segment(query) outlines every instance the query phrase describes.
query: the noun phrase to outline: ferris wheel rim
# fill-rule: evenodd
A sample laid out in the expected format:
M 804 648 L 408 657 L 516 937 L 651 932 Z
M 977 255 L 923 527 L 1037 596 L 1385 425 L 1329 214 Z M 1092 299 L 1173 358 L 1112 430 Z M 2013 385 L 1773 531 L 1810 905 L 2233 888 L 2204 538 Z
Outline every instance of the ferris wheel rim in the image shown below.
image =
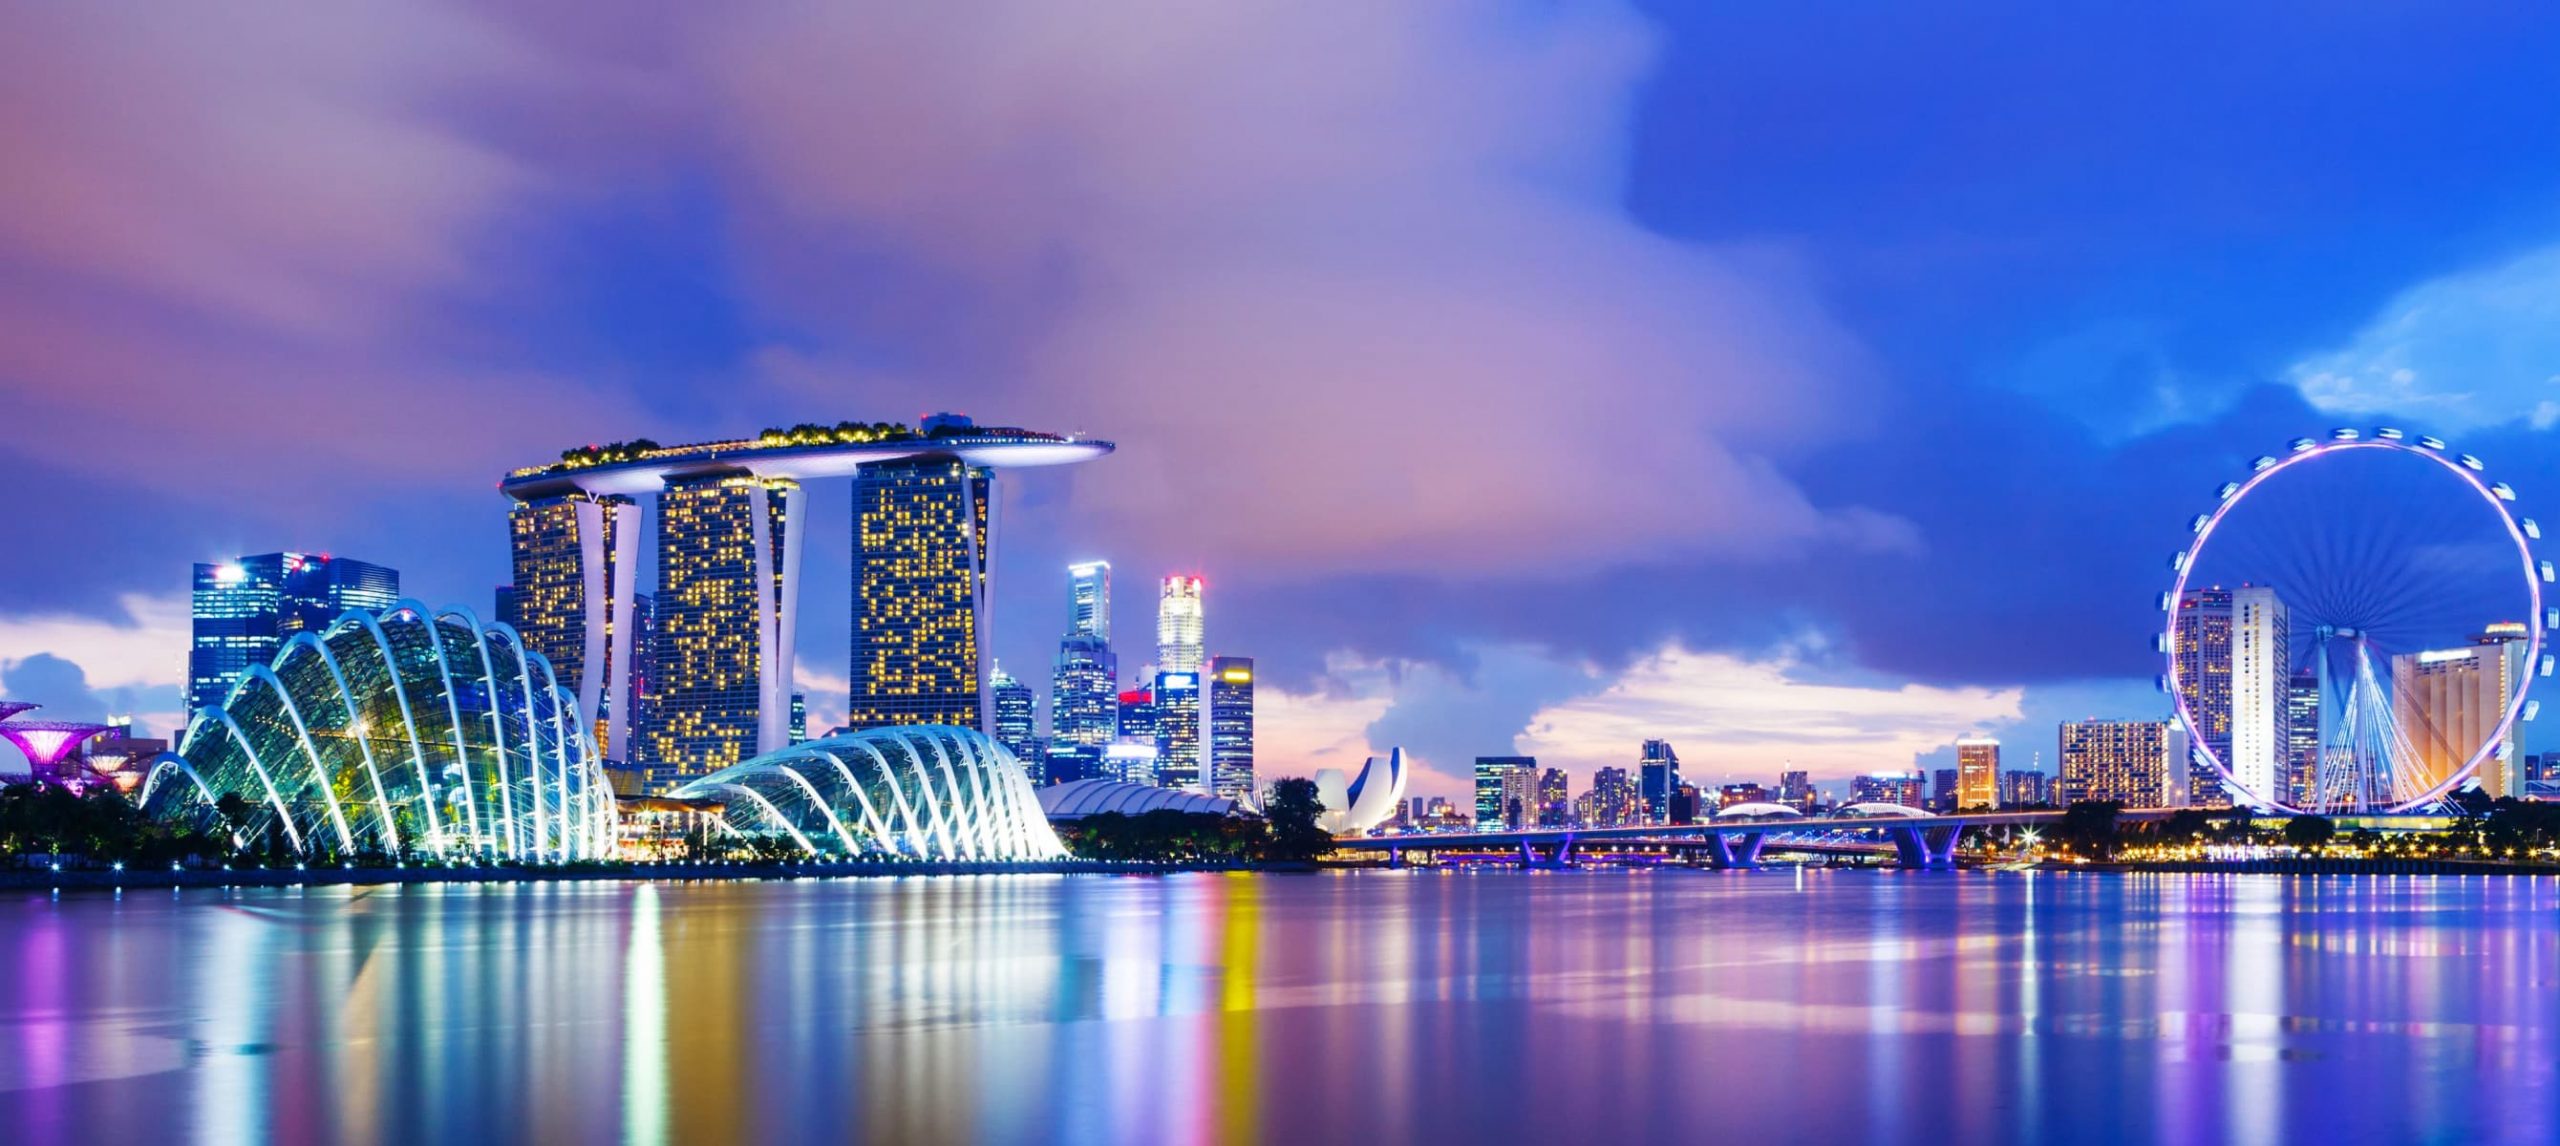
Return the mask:
M 2491 507 L 2516 548 L 2529 597 L 2525 665 L 2498 723 L 2467 759 L 2434 787 L 2416 797 L 2374 810 L 2371 814 L 2398 814 L 2436 802 L 2471 778 L 2510 736 L 2525 710 L 2533 678 L 2540 675 L 2545 637 L 2543 586 L 2546 578 L 2523 520 L 2509 507 L 2515 498 L 2511 487 L 2504 497 L 2481 477 L 2487 467 L 2471 454 L 2447 456 L 2451 448 L 2433 437 L 2413 443 L 2389 429 L 2369 438 L 2345 429 L 2325 441 L 2299 438 L 2285 457 L 2261 459 L 2246 480 L 2226 486 L 2214 510 L 2200 519 L 2189 542 L 2172 561 L 2176 579 L 2162 606 L 2168 618 L 2162 654 L 2166 663 L 2165 687 L 2193 754 L 2201 754 L 2222 781 L 2257 805 L 2290 815 L 2320 814 L 2252 791 L 2236 779 L 2227 761 L 2208 744 L 2180 685 L 2178 642 L 2182 602 L 2198 557 L 2230 511 L 2277 474 L 2315 459 L 2360 449 L 2376 449 L 2427 459 L 2454 476 Z

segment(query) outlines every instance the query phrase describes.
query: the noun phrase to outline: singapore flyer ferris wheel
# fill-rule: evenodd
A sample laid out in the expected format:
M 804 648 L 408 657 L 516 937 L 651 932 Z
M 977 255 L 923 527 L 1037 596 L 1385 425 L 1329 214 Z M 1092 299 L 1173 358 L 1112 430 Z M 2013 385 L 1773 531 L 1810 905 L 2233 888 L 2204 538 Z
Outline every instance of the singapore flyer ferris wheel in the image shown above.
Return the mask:
M 2387 428 L 2296 439 L 2284 455 L 2257 458 L 2246 476 L 2221 486 L 2214 507 L 2190 521 L 2191 541 L 2172 561 L 2173 583 L 2159 601 L 2167 620 L 2156 647 L 2167 663 L 2162 679 L 2192 754 L 2190 798 L 2208 804 L 2218 790 L 2237 803 L 2283 812 L 2322 814 L 2412 812 L 2437 806 L 2456 790 L 2476 786 L 2491 796 L 2523 794 L 2521 738 L 2538 710 L 2530 685 L 2553 671 L 2545 632 L 2560 625 L 2560 609 L 2545 606 L 2555 567 L 2539 555 L 2540 526 L 2519 512 L 2515 489 L 2488 476 L 2485 463 L 2436 439 Z

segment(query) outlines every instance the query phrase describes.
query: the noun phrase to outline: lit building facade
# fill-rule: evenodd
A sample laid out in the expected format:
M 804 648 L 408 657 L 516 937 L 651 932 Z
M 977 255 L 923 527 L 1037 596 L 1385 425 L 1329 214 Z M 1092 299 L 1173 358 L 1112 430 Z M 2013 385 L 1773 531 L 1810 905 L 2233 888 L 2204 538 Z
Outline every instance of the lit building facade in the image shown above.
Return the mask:
M 2308 801 L 2317 783 L 2322 699 L 2317 672 L 2306 670 L 2293 674 L 2288 683 L 2286 697 L 2286 735 L 2284 791 L 2282 798 L 2296 806 L 2301 806 Z
M 1207 754 L 1210 772 L 1209 791 L 1236 800 L 1250 800 L 1256 788 L 1255 757 L 1255 667 L 1251 657 L 1221 656 L 1210 659 L 1205 679 L 1205 720 L 1208 730 Z
M 1643 741 L 1639 769 L 1641 794 L 1647 823 L 1671 823 L 1670 804 L 1681 781 L 1678 758 L 1671 744 L 1665 740 L 1654 739 Z
M 596 738 L 608 763 L 630 759 L 632 657 L 638 645 L 633 593 L 621 592 L 620 580 L 638 576 L 642 509 L 632 498 L 574 492 L 513 503 L 509 512 L 512 582 L 501 591 L 501 619 L 515 628 L 527 647 L 549 659 L 565 686 L 579 698 L 580 710 L 597 723 Z
M 1958 740 L 1956 746 L 1958 760 L 1955 809 L 1996 808 L 2000 806 L 2000 741 L 1986 737 L 1969 737 Z
M 865 467 L 854 477 L 856 538 L 849 726 L 857 730 L 910 723 L 987 729 L 991 720 L 983 671 L 987 609 L 992 472 L 951 457 L 927 456 Z
M 1587 794 L 1591 807 L 1581 816 L 1586 825 L 1596 827 L 1631 826 L 1642 822 L 1642 803 L 1638 783 L 1628 769 L 1617 767 L 1602 767 L 1595 770 Z
M 738 473 L 672 478 L 659 498 L 655 634 L 656 708 L 643 749 L 644 759 L 682 777 L 703 774 L 788 745 L 789 685 L 794 627 L 787 614 L 799 562 L 800 536 L 786 527 L 800 494 L 795 483 Z
M 2053 801 L 2049 777 L 2040 770 L 2018 769 L 2002 772 L 2000 782 L 2001 806 L 2010 808 L 2046 806 Z
M 2231 592 L 2230 705 L 2229 753 L 2224 760 L 2238 786 L 2262 799 L 2281 800 L 2286 794 L 2284 780 L 2288 772 L 2289 692 L 2293 676 L 2289 636 L 2289 610 L 2271 587 L 2244 586 Z M 2228 803 L 2229 795 L 2220 782 L 2191 791 L 2221 794 L 2215 805 Z
M 2507 705 L 2526 673 L 2527 632 L 2522 624 L 2493 625 L 2467 646 L 2397 655 L 2392 658 L 2394 719 L 2416 751 L 2425 787 L 2438 786 L 2460 769 L 2505 719 Z M 2522 786 L 2512 781 L 2510 764 L 2524 760 L 2523 724 L 2520 720 L 2480 763 L 2476 778 L 2482 790 L 2492 798 L 2523 794 Z
M 1869 803 L 1886 803 L 1921 809 L 1925 802 L 1925 779 L 1921 772 L 1871 772 L 1851 779 L 1851 800 L 1852 804 Z
M 1539 774 L 1536 807 L 1536 822 L 1538 826 L 1553 828 L 1570 826 L 1572 811 L 1567 774 L 1561 768 L 1546 768 Z
M 886 545 L 915 558 L 906 568 L 855 542 L 856 717 L 908 721 L 961 715 L 965 726 L 983 728 L 988 718 L 975 664 L 986 635 L 984 562 L 993 526 L 986 486 L 995 468 L 1073 464 L 1107 455 L 1112 443 L 1014 428 L 980 427 L 964 417 L 944 413 L 915 428 L 885 423 L 804 424 L 740 439 L 667 446 L 644 440 L 565 450 L 558 461 L 511 471 L 499 490 L 520 504 L 583 499 L 600 507 L 646 495 L 658 497 L 659 640 L 643 642 L 636 610 L 637 577 L 606 576 L 603 609 L 581 600 L 585 628 L 605 625 L 603 636 L 581 631 L 578 648 L 620 645 L 613 627 L 627 610 L 635 616 L 631 677 L 640 679 L 655 652 L 657 687 L 627 706 L 633 759 L 678 776 L 786 743 L 796 639 L 803 481 L 882 473 L 868 503 L 883 512 L 879 537 L 914 528 L 956 496 L 967 499 L 957 537 L 942 538 L 935 555 L 968 554 L 975 576 L 957 578 L 897 541 Z M 898 602 L 915 620 L 913 633 L 892 632 L 901 621 L 864 630 L 866 576 L 898 581 L 911 574 L 927 585 L 962 581 L 975 607 L 960 634 L 922 590 Z M 926 489 L 933 473 L 967 474 L 962 492 Z M 935 660 L 957 643 L 965 671 L 949 672 Z M 662 707 L 665 727 L 639 732 L 652 702 Z M 741 698 L 737 668 L 751 661 L 752 696 Z M 933 696 L 955 675 L 964 700 Z M 611 740 L 621 712 L 601 699 Z M 600 529 L 578 531 L 580 547 L 605 540 Z M 865 498 L 856 496 L 854 529 L 864 530 Z M 865 711 L 859 702 L 875 685 L 882 702 Z M 869 660 L 859 654 L 867 637 L 880 642 Z M 597 580 L 582 567 L 580 596 Z M 615 549 L 623 548 L 625 529 L 615 525 Z M 770 593 L 748 588 L 769 581 Z
M 1026 770 L 1026 775 L 1037 784 L 1046 774 L 1037 746 L 1036 701 L 1032 690 L 998 667 L 992 673 L 989 680 L 994 741 L 1005 748 Z
M 1072 563 L 1068 568 L 1070 583 L 1070 613 L 1067 634 L 1071 637 L 1085 637 L 1097 639 L 1107 645 L 1112 638 L 1111 613 L 1110 566 L 1107 561 Z
M 1197 576 L 1173 575 L 1162 580 L 1157 625 L 1159 672 L 1196 673 L 1202 669 L 1204 654 L 1204 582 Z
M 1802 811 L 1810 811 L 1818 801 L 1816 789 L 1810 780 L 1808 771 L 1788 769 L 1781 772 L 1777 801 Z
M 299 632 L 323 630 L 351 608 L 378 613 L 400 600 L 398 572 L 383 566 L 329 555 L 279 552 L 193 566 L 192 617 L 188 695 L 190 716 L 219 707 L 248 668 L 270 664 L 284 642 Z
M 1159 671 L 1153 684 L 1159 783 L 1168 787 L 1203 788 L 1202 696 L 1201 673 L 1194 671 Z
M 2217 587 L 2187 590 L 2177 603 L 2178 610 L 2176 658 L 2179 691 L 2195 723 L 2197 735 L 2216 758 L 2230 761 L 2233 720 L 2233 591 Z M 2194 758 L 2188 762 L 2188 795 L 2211 807 L 2227 803 L 2221 779 L 2210 762 Z
M 1538 826 L 1541 772 L 1533 765 L 1513 768 L 1503 774 L 1501 790 L 1502 810 L 1502 827 L 1514 830 Z
M 2081 721 L 2061 724 L 2059 734 L 2061 804 L 2107 800 L 2135 808 L 2189 806 L 2192 773 L 2187 732 L 2175 721 Z
M 1528 756 L 1480 756 L 1474 759 L 1473 772 L 1474 821 L 1479 830 L 1499 830 L 1508 824 L 1505 795 L 1509 775 L 1516 771 L 1526 770 L 1534 773 L 1537 766 L 1536 758 Z

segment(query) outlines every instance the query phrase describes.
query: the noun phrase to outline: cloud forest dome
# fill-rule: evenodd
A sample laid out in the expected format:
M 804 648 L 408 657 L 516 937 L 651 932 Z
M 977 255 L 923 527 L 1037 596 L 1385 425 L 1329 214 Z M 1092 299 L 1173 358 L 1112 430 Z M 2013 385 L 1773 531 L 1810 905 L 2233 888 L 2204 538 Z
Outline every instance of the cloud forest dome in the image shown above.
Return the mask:
M 900 856 L 944 860 L 1036 860 L 1062 858 L 1065 854 L 1022 767 L 1010 752 L 977 730 L 937 725 L 912 725 L 838 734 L 765 754 L 688 782 L 669 795 L 677 799 L 719 801 L 724 807 L 723 822 L 740 835 L 777 837 L 808 856 Z
M 507 625 L 485 625 L 465 608 L 435 610 L 405 599 L 379 616 L 351 610 L 321 633 L 297 633 L 268 665 L 250 668 L 219 707 L 191 721 L 178 750 L 155 759 L 140 792 L 149 813 L 216 825 L 222 796 L 237 795 L 249 810 L 239 827 L 244 842 L 275 834 L 297 855 L 326 857 L 373 853 L 465 860 L 565 861 L 608 858 L 616 843 L 615 805 L 584 720 L 543 656 L 527 652 Z

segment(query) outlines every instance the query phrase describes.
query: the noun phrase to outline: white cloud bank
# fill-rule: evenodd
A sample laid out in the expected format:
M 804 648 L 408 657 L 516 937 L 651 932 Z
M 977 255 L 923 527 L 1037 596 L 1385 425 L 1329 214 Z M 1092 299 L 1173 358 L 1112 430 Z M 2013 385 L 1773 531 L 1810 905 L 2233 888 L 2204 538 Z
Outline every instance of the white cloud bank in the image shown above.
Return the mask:
M 2393 414 L 2423 420 L 2429 426 L 2449 431 L 2527 420 L 2538 430 L 2560 425 L 2560 246 L 2551 246 L 2501 264 L 2438 277 L 2402 291 L 2342 347 L 2305 358 L 2291 366 L 2290 377 L 2307 400 L 2324 411 L 2355 415 Z

